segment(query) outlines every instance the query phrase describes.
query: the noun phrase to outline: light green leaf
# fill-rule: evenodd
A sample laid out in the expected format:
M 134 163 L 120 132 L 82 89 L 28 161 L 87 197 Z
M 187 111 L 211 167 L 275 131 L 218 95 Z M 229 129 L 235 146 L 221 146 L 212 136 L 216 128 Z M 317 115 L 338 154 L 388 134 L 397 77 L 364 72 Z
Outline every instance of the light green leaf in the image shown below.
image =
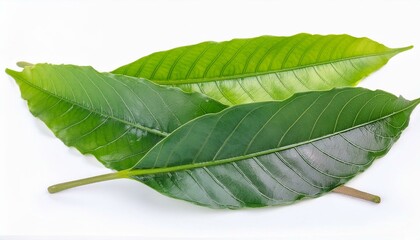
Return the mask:
M 224 42 L 205 42 L 194 45 L 181 47 L 161 52 L 154 53 L 113 71 L 115 73 L 144 78 L 151 80 L 160 85 L 176 86 L 188 92 L 200 92 L 228 105 L 271 100 L 283 100 L 298 92 L 313 90 L 328 90 L 335 87 L 352 86 L 356 85 L 360 80 L 381 67 L 393 56 L 412 47 L 392 49 L 367 38 L 357 38 L 347 35 L 321 35 L 300 34 L 288 37 L 263 36 L 249 39 L 236 39 Z
M 188 121 L 204 114 L 221 111 L 225 106 L 199 93 L 185 93 L 178 89 L 156 85 L 146 80 L 125 76 L 106 73 L 100 73 L 89 67 L 79 67 L 71 65 L 60 65 L 38 64 L 32 67 L 28 66 L 20 73 L 9 69 L 5 71 L 15 79 L 20 88 L 22 97 L 28 101 L 29 108 L 33 115 L 41 119 L 66 145 L 76 147 L 82 154 L 92 154 L 107 167 L 118 170 L 130 168 L 152 147 L 171 132 Z

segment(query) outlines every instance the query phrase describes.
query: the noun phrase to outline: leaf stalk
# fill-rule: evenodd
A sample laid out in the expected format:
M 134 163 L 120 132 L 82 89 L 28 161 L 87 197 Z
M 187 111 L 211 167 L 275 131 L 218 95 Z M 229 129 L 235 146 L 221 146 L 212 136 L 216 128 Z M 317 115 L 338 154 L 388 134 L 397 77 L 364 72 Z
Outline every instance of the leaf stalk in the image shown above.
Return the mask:
M 381 198 L 378 196 L 368 193 L 349 187 L 342 185 L 344 186 L 340 186 L 334 189 L 333 192 L 342 194 L 357 198 L 369 201 L 375 203 L 379 203 L 381 202 Z
M 33 64 L 28 62 L 22 61 L 20 61 L 16 63 L 17 66 L 23 68 L 27 67 L 31 67 L 35 65 Z
M 90 184 L 100 182 L 112 180 L 116 179 L 127 178 L 134 175 L 144 175 L 153 172 L 153 170 L 142 170 L 132 171 L 128 170 L 119 171 L 119 172 L 110 173 L 82 179 L 66 182 L 50 186 L 47 191 L 52 194 L 55 193 L 72 188 Z M 344 186 L 340 186 L 331 191 L 333 192 L 342 194 L 369 201 L 375 203 L 380 203 L 381 200 L 379 196 L 364 192 L 350 187 Z
M 127 170 L 106 174 L 96 176 L 67 182 L 62 183 L 54 185 L 48 187 L 48 192 L 52 194 L 52 193 L 56 193 L 65 190 L 72 188 L 90 184 L 93 183 L 100 182 L 117 179 L 124 178 L 128 177 L 127 173 Z

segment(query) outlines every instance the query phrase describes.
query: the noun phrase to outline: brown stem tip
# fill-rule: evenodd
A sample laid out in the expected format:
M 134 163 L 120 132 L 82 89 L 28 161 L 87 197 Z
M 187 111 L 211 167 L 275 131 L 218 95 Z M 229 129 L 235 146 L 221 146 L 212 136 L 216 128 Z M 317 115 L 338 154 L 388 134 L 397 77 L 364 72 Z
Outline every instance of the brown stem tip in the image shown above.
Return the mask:
M 339 186 L 333 190 L 333 192 L 342 194 L 365 200 L 375 203 L 377 203 L 377 204 L 381 202 L 381 198 L 379 196 L 364 192 L 350 187 L 344 186 Z

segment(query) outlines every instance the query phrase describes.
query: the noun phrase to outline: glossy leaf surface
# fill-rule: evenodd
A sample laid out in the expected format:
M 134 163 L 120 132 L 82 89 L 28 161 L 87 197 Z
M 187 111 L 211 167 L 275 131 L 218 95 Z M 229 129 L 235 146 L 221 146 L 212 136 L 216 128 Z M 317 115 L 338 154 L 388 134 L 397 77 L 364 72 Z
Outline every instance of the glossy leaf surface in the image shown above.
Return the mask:
M 207 115 L 194 120 L 180 127 L 150 150 L 128 173 L 131 177 L 144 183 L 168 196 L 215 208 L 229 208 L 258 207 L 292 203 L 300 199 L 317 197 L 343 184 L 370 166 L 375 159 L 385 154 L 407 126 L 410 114 L 420 100 L 409 101 L 382 91 L 373 91 L 361 88 L 345 88 L 297 94 L 285 101 L 264 102 L 241 105 L 228 108 L 220 113 Z
M 40 118 L 66 145 L 75 147 L 84 154 L 92 154 L 106 166 L 113 169 L 120 170 L 130 168 L 152 147 L 169 133 L 188 121 L 204 114 L 221 111 L 225 106 L 201 94 L 195 93 L 189 94 L 175 88 L 159 86 L 148 81 L 125 76 L 106 73 L 100 73 L 89 67 L 79 67 L 71 65 L 60 65 L 38 64 L 32 67 L 27 67 L 21 72 L 6 69 L 7 73 L 13 77 L 19 85 L 22 97 L 28 101 L 29 108 L 33 115 Z
M 249 39 L 236 39 L 224 42 L 205 42 L 194 45 L 181 47 L 161 52 L 154 53 L 113 71 L 115 73 L 144 78 L 151 80 L 158 84 L 176 86 L 188 92 L 201 92 L 223 103 L 228 105 L 271 100 L 283 100 L 298 92 L 313 90 L 327 90 L 337 87 L 356 85 L 360 80 L 381 67 L 392 57 L 400 52 L 411 48 L 392 49 L 367 38 L 357 38 L 347 35 L 321 35 L 299 34 L 288 37 L 263 36 Z

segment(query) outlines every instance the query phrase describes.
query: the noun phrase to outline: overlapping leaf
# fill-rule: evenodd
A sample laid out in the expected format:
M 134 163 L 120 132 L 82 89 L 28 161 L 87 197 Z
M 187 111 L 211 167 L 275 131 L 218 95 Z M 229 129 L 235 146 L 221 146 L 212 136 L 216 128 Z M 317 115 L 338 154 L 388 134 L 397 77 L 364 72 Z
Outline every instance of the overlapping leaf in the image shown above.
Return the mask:
M 89 67 L 80 67 L 69 65 L 59 65 L 39 64 L 32 67 L 27 67 L 21 72 L 16 72 L 8 69 L 7 73 L 13 77 L 19 85 L 22 97 L 28 101 L 29 108 L 33 115 L 40 118 L 66 145 L 75 147 L 84 154 L 92 154 L 107 167 L 118 170 L 130 168 L 152 147 L 171 132 L 183 124 L 203 114 L 221 111 L 225 106 L 201 94 L 195 93 L 189 94 L 174 88 L 158 86 L 146 80 L 107 73 L 100 73 Z
M 328 90 L 335 87 L 352 86 L 356 85 L 360 80 L 381 67 L 393 56 L 412 47 L 392 49 L 367 38 L 357 38 L 347 35 L 321 35 L 300 34 L 288 37 L 263 36 L 249 39 L 236 39 L 224 42 L 204 42 L 199 44 L 177 48 L 152 54 L 115 70 L 112 72 L 130 76 L 146 78 L 158 84 L 178 87 L 188 92 L 201 92 L 225 104 L 229 105 L 270 100 L 283 100 L 298 92 L 313 90 Z
M 166 79 L 183 82 L 178 78 L 185 67 L 179 67 L 188 64 L 185 58 L 191 59 L 202 47 L 209 48 L 205 52 L 216 53 L 220 46 L 227 50 L 221 55 L 220 59 L 231 58 L 222 68 L 229 74 L 223 76 L 226 80 L 239 86 L 245 86 L 241 78 L 234 79 L 239 74 L 230 68 L 239 69 L 240 65 L 245 63 L 251 67 L 246 73 L 255 75 L 250 82 L 254 84 L 251 95 L 256 94 L 261 97 L 246 100 L 258 101 L 267 99 L 269 95 L 264 86 L 259 84 L 259 79 L 263 78 L 267 72 L 277 69 L 288 72 L 291 65 L 285 60 L 284 51 L 288 54 L 287 59 L 295 59 L 301 54 L 302 69 L 308 68 L 308 56 L 318 53 L 317 61 L 325 61 L 325 50 L 319 51 L 316 42 L 332 41 L 336 38 L 353 42 L 352 48 L 349 52 L 356 54 L 374 54 L 367 50 L 376 47 L 374 61 L 366 60 L 370 58 L 363 55 L 364 65 L 357 70 L 353 69 L 348 73 L 353 80 L 347 83 L 336 76 L 331 78 L 330 70 L 318 71 L 314 79 L 309 81 L 311 88 L 317 90 L 337 86 L 353 84 L 369 72 L 366 69 L 383 64 L 401 49 L 389 49 L 372 41 L 357 39 L 346 35 L 340 36 L 323 36 L 303 34 L 291 37 L 263 37 L 251 39 L 234 40 L 230 42 L 218 43 L 206 43 L 170 50 L 165 53 L 165 59 L 172 59 L 176 57 L 176 61 L 167 62 L 161 67 L 164 61 L 157 63 L 149 58 L 156 58 L 164 53 L 158 53 L 141 59 L 137 62 L 148 62 L 145 68 L 151 71 L 139 71 L 133 74 L 133 65 L 129 65 L 113 72 L 131 75 L 142 75 L 153 78 L 163 75 L 166 68 L 170 67 L 174 78 Z M 142 99 L 130 106 L 139 116 L 146 116 L 153 112 L 159 112 L 159 116 L 151 116 L 146 121 L 153 121 L 151 133 L 136 140 L 139 132 L 135 133 L 131 125 L 126 125 L 123 131 L 119 134 L 115 131 L 111 133 L 107 129 L 115 122 L 97 118 L 98 122 L 93 121 L 91 115 L 85 115 L 91 125 L 86 127 L 91 130 L 86 133 L 85 124 L 73 127 L 70 119 L 70 127 L 59 125 L 69 122 L 64 116 L 60 121 L 55 120 L 57 109 L 66 108 L 65 102 L 61 101 L 49 108 L 51 101 L 40 101 L 31 98 L 32 94 L 28 91 L 22 92 L 22 96 L 30 102 L 32 112 L 37 113 L 38 109 L 43 109 L 41 118 L 67 145 L 74 146 L 84 153 L 92 153 L 107 167 L 118 170 L 129 168 L 159 140 L 180 125 L 196 117 L 209 112 L 218 112 L 226 107 L 213 101 L 207 105 L 214 105 L 212 109 L 195 110 L 196 106 L 189 106 L 181 107 L 185 99 L 175 102 L 176 99 L 164 99 L 160 101 L 165 92 L 160 92 L 161 88 L 155 88 L 151 94 L 144 94 L 145 89 L 138 90 L 139 86 L 131 87 L 132 83 L 124 82 L 131 90 L 127 96 L 124 92 L 118 93 L 120 102 L 126 98 L 132 98 L 131 94 L 140 95 Z M 109 74 L 98 74 L 92 69 L 79 69 L 75 66 L 39 66 L 33 69 L 29 68 L 25 70 L 28 74 L 21 74 L 21 80 L 24 75 L 36 84 L 48 81 L 50 85 L 48 91 L 52 93 L 54 85 L 67 90 L 66 95 L 71 91 L 81 93 L 83 97 L 74 101 L 86 101 L 90 98 L 95 100 L 100 105 L 109 105 L 109 101 L 101 96 L 102 92 L 92 91 L 92 89 L 101 88 L 104 83 L 101 79 L 111 78 L 118 81 L 132 79 L 121 76 L 113 76 Z M 283 97 L 304 89 L 296 88 L 292 78 L 282 78 L 280 82 L 274 83 L 274 89 L 278 89 Z M 302 46 L 308 49 L 304 52 L 289 48 L 297 38 L 303 38 Z M 197 69 L 206 69 L 211 63 L 201 60 L 190 64 L 197 65 Z M 197 95 L 192 95 L 192 102 L 209 100 Z M 330 81 L 327 85 L 320 85 L 319 76 Z M 244 94 L 232 89 L 232 94 L 241 98 Z M 365 50 L 357 50 L 362 44 L 368 44 Z M 235 57 L 224 54 L 236 50 Z M 72 110 L 76 116 L 85 116 L 78 113 L 73 106 Z M 281 84 L 287 88 L 277 88 L 277 84 Z M 101 140 L 95 141 L 100 138 L 102 133 L 106 137 Z M 224 62 L 219 60 L 213 64 L 218 65 Z M 14 78 L 20 74 L 12 71 Z M 151 85 L 140 79 L 141 84 Z M 213 91 L 205 92 L 213 97 Z M 124 123 L 119 121 L 119 127 L 123 127 Z M 255 67 L 256 59 L 261 62 Z M 216 93 L 220 89 L 215 84 Z M 326 43 L 325 48 L 333 45 Z M 335 67 L 331 63 L 325 66 Z M 174 109 L 171 104 L 178 104 Z M 181 49 L 183 54 L 177 55 Z M 341 51 L 333 51 L 336 55 Z M 110 113 L 114 111 L 108 106 Z M 84 114 L 89 112 L 83 108 Z M 204 54 L 203 59 L 209 57 Z M 159 98 L 157 102 L 152 98 Z M 184 115 L 184 111 L 191 113 Z M 270 68 L 266 66 L 269 61 Z M 155 83 L 166 84 L 159 81 Z M 30 91 L 36 91 L 35 87 Z M 135 104 L 141 104 L 137 108 Z M 141 122 L 143 119 L 135 119 Z M 181 91 L 176 94 L 182 95 Z M 236 48 L 243 46 L 240 50 Z M 247 51 L 243 49 L 246 45 Z M 117 107 L 118 103 L 112 106 Z M 60 128 L 64 129 L 57 132 Z
M 102 180 L 126 177 L 136 179 L 169 196 L 216 208 L 257 207 L 292 203 L 300 199 L 317 197 L 343 184 L 369 166 L 374 159 L 385 154 L 407 126 L 410 114 L 420 100 L 408 101 L 384 92 L 361 89 L 336 89 L 329 91 L 298 94 L 283 102 L 269 102 L 249 104 L 228 108 L 211 97 L 229 105 L 276 99 L 285 99 L 297 92 L 312 90 L 325 90 L 340 86 L 351 86 L 382 66 L 394 55 L 409 48 L 391 49 L 366 38 L 359 39 L 346 35 L 331 35 L 327 36 L 301 34 L 290 37 L 275 37 L 267 36 L 251 39 L 239 39 L 220 43 L 208 42 L 153 54 L 114 71 L 120 74 L 99 73 L 91 68 L 66 65 L 58 66 L 43 64 L 25 68 L 23 72 L 7 71 L 19 84 L 23 98 L 27 100 L 32 113 L 44 121 L 65 144 L 76 147 L 83 153 L 93 154 L 107 167 L 123 171 L 113 174 Z M 187 92 L 199 92 L 207 94 L 211 99 L 198 93 L 188 93 L 169 87 L 158 86 L 143 79 L 132 78 L 128 76 L 144 77 L 162 85 L 176 86 Z M 208 113 L 217 113 L 201 117 Z
M 231 107 L 219 113 L 207 115 L 194 120 L 182 126 L 160 142 L 152 149 L 130 170 L 122 171 L 121 175 L 130 176 L 169 196 L 202 205 L 217 208 L 257 207 L 292 203 L 300 199 L 317 197 L 343 184 L 370 166 L 373 160 L 385 154 L 399 137 L 408 124 L 411 111 L 420 103 L 420 99 L 409 101 L 382 91 L 372 91 L 360 88 L 346 88 L 298 94 L 283 102 L 279 101 L 247 104 Z

